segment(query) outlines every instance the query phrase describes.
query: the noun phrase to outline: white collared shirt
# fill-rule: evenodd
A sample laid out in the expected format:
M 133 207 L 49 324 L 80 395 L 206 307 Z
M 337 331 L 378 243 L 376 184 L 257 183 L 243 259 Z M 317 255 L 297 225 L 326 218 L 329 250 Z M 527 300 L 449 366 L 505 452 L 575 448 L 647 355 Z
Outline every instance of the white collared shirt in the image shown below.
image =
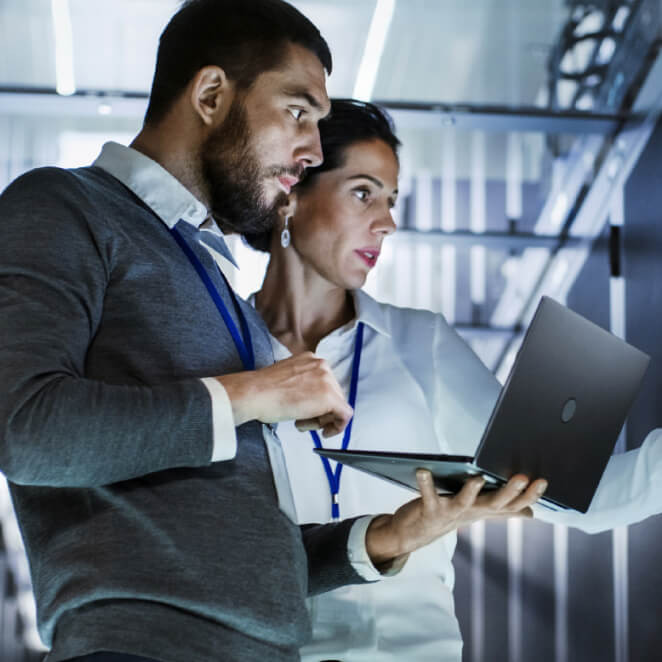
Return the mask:
M 365 324 L 355 411 L 349 449 L 358 449 L 473 454 L 500 386 L 471 350 L 442 317 L 428 312 L 401 309 L 379 303 L 360 290 L 353 294 L 358 318 L 321 339 L 315 353 L 328 361 L 346 395 L 349 389 L 358 320 Z M 310 605 L 315 640 L 301 650 L 303 661 L 310 662 L 325 658 L 341 659 L 345 662 L 375 662 L 379 660 L 460 661 L 462 640 L 453 605 L 454 568 L 451 561 L 457 538 L 453 533 L 412 554 L 401 572 L 376 584 L 347 587 L 313 598 Z M 330 491 L 322 463 L 316 454 L 310 434 L 298 432 L 292 423 L 279 424 L 299 522 L 328 521 L 331 511 Z M 341 477 L 339 501 L 341 518 L 368 512 L 391 512 L 417 496 L 413 492 L 344 466 Z M 286 358 L 291 353 L 275 339 L 271 339 L 276 360 Z M 343 435 L 321 440 L 325 448 L 340 448 Z
M 353 294 L 358 318 L 321 339 L 315 353 L 329 362 L 342 387 L 348 393 L 357 320 L 366 324 L 350 449 L 414 451 L 473 456 L 500 391 L 500 384 L 440 314 L 398 308 L 377 302 L 360 290 Z M 315 640 L 301 651 L 304 662 L 315 662 L 321 658 L 339 658 L 346 662 L 374 662 L 390 660 L 415 660 L 419 662 L 460 662 L 462 641 L 454 611 L 452 594 L 454 573 L 451 561 L 457 538 L 453 533 L 413 554 L 400 574 L 376 584 L 343 588 L 318 597 L 310 603 Z M 662 429 L 651 432 L 640 449 L 611 458 L 588 513 L 558 512 L 536 507 L 536 517 L 594 532 L 638 521 L 662 510 Z M 279 427 L 300 522 L 321 521 L 330 517 L 330 490 L 320 458 L 312 452 L 313 440 L 289 423 Z M 373 510 L 391 511 L 412 498 L 412 492 L 345 466 L 341 478 L 339 503 L 341 518 Z M 290 352 L 275 339 L 271 340 L 277 360 L 287 357 Z M 322 441 L 326 448 L 340 448 L 342 435 Z

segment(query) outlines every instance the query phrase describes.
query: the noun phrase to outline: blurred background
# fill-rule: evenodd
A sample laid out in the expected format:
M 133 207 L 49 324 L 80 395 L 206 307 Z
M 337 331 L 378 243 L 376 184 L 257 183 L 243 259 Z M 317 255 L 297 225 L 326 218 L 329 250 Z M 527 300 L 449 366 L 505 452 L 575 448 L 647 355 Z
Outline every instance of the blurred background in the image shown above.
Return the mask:
M 656 0 L 297 0 L 292 2 L 319 26 L 334 54 L 334 71 L 328 82 L 329 95 L 375 100 L 390 109 L 403 145 L 397 234 L 390 239 L 366 288 L 381 300 L 443 312 L 503 382 L 540 296 L 547 293 L 649 353 L 654 358 L 615 452 L 637 447 L 650 429 L 662 425 L 662 162 L 662 56 L 662 1 Z M 662 575 L 659 562 L 662 539 L 662 517 L 596 536 L 534 522 L 480 523 L 461 533 L 456 560 L 456 598 L 468 662 L 642 662 L 662 659 Z M 180 3 L 170 0 L 0 0 L 0 190 L 25 170 L 44 165 L 89 165 L 107 139 L 128 144 L 141 125 L 154 65 L 159 33 Z M 4 480 L 0 477 L 0 661 L 33 662 L 45 654 L 38 637 L 27 564 Z M 241 267 L 234 284 L 244 295 L 259 288 L 265 260 L 235 239 L 232 245 Z

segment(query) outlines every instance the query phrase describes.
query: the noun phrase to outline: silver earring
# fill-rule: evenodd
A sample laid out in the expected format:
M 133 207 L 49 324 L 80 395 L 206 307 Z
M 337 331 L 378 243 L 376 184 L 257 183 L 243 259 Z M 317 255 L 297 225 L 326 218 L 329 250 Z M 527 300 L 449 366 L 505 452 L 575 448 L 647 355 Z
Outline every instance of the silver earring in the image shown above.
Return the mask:
M 287 216 L 285 219 L 285 226 L 281 233 L 280 241 L 282 248 L 287 248 L 290 244 L 291 238 L 290 231 L 288 227 L 291 216 Z

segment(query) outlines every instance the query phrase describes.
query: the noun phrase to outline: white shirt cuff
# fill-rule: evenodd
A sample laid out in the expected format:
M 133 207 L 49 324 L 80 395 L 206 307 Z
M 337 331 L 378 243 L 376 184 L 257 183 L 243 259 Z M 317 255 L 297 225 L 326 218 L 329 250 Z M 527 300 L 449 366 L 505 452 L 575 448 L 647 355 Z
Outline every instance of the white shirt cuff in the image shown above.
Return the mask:
M 357 519 L 352 526 L 347 542 L 348 556 L 352 566 L 359 576 L 368 581 L 374 581 L 379 580 L 386 576 L 391 576 L 399 573 L 404 564 L 398 564 L 385 572 L 380 572 L 373 564 L 368 554 L 365 543 L 367 530 L 371 522 L 377 516 L 365 516 Z
M 210 395 L 212 406 L 213 446 L 211 462 L 218 462 L 232 459 L 236 456 L 237 448 L 236 432 L 231 403 L 226 391 L 220 382 L 214 378 L 201 378 Z

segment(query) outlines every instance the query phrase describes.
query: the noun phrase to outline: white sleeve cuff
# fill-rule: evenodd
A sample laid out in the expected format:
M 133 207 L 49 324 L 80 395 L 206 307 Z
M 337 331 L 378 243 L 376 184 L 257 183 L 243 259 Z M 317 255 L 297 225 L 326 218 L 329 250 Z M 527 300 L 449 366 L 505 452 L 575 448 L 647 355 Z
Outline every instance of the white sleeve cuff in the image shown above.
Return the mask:
M 370 524 L 376 516 L 365 516 L 357 519 L 352 526 L 348 539 L 347 545 L 348 549 L 348 557 L 352 566 L 359 576 L 368 581 L 374 581 L 382 579 L 386 576 L 390 576 L 398 574 L 405 564 L 404 562 L 395 564 L 389 569 L 384 572 L 380 572 L 373 564 L 368 554 L 365 542 L 367 530 Z
M 236 432 L 231 403 L 226 391 L 220 382 L 214 378 L 201 378 L 210 395 L 212 406 L 213 446 L 211 462 L 218 462 L 232 459 L 236 456 L 237 448 Z

